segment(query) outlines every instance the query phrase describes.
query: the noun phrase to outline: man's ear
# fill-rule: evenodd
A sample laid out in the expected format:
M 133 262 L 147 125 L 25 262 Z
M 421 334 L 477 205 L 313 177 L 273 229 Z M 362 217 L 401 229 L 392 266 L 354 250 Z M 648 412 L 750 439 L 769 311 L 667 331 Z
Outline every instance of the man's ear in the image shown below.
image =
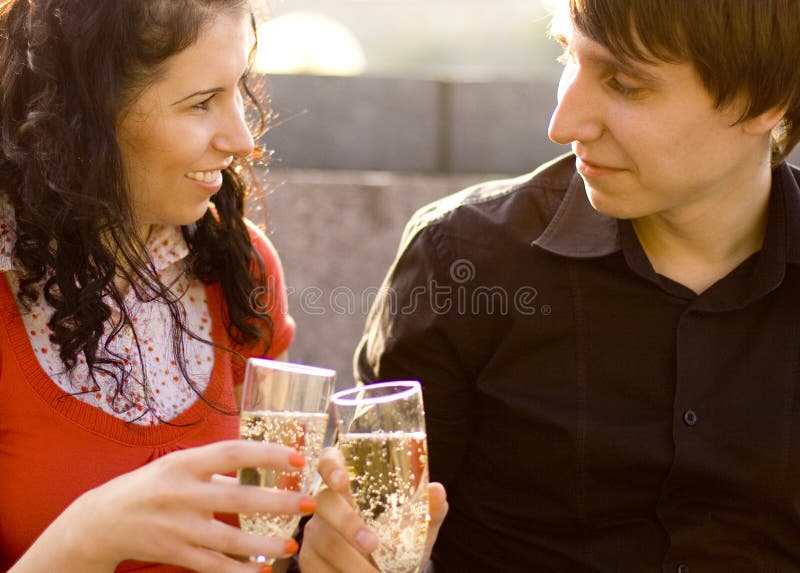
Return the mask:
M 787 112 L 787 107 L 783 106 L 770 109 L 754 117 L 748 119 L 742 122 L 742 126 L 745 132 L 751 135 L 762 135 L 770 133 L 779 123 L 784 117 Z

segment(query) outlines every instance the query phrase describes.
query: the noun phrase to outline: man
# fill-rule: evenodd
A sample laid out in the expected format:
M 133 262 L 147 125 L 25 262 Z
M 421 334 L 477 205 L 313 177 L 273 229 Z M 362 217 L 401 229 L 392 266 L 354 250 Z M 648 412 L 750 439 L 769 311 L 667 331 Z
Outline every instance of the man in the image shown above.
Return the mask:
M 552 32 L 563 45 L 565 65 L 548 134 L 556 143 L 571 144 L 573 153 L 518 179 L 484 184 L 433 204 L 417 213 L 407 228 L 400 251 L 372 313 L 355 363 L 362 381 L 416 378 L 424 383 L 431 475 L 447 487 L 450 509 L 432 553 L 436 572 L 800 572 L 800 172 L 782 161 L 800 139 L 800 1 L 783 0 L 565 0 Z

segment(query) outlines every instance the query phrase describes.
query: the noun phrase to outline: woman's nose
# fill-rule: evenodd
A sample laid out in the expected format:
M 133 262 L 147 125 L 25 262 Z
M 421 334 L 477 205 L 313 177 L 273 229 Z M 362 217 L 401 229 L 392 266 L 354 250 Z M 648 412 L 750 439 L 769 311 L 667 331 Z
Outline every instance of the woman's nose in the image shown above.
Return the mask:
M 247 157 L 254 151 L 254 142 L 252 134 L 246 122 L 243 107 L 241 103 L 241 99 L 237 97 L 237 101 L 228 114 L 222 119 L 219 131 L 215 140 L 215 147 L 226 154 L 241 157 Z

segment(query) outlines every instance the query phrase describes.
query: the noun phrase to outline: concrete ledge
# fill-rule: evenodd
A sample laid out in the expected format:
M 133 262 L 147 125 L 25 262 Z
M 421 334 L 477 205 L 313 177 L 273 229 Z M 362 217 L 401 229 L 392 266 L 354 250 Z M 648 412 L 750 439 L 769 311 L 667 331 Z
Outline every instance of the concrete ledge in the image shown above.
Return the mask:
M 565 150 L 547 139 L 546 126 L 555 104 L 556 85 L 548 82 L 464 82 L 362 77 L 281 76 L 269 76 L 267 85 L 277 117 L 275 124 L 265 137 L 266 146 L 275 150 L 274 163 L 292 168 L 376 170 L 446 173 L 482 172 L 524 172 Z

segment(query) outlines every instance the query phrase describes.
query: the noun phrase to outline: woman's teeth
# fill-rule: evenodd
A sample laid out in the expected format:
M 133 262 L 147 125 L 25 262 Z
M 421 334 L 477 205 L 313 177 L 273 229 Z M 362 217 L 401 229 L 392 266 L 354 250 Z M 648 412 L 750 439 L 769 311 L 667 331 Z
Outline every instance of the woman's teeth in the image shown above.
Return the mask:
M 220 180 L 222 176 L 221 171 L 217 170 L 210 171 L 204 171 L 190 172 L 186 174 L 186 177 L 198 181 L 206 183 L 214 183 Z

